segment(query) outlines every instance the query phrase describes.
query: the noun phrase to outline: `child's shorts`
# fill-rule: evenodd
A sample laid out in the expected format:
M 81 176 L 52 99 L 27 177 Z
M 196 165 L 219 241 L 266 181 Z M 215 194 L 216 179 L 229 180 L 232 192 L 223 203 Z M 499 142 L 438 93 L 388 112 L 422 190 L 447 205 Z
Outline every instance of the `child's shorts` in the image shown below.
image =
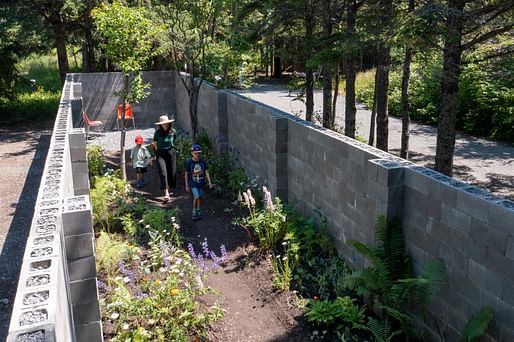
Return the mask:
M 202 188 L 198 187 L 192 187 L 191 190 L 192 194 L 195 199 L 201 198 L 202 194 Z
M 147 167 L 137 167 L 136 170 L 137 173 L 147 173 Z

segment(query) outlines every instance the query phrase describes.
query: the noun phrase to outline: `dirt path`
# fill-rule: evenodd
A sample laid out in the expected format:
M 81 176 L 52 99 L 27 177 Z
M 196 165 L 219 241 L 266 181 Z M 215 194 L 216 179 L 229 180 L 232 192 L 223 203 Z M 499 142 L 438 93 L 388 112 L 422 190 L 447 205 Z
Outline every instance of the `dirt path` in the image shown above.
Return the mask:
M 0 128 L 0 248 L 1 252 L 0 257 L 0 341 L 4 341 L 7 336 L 10 319 L 21 263 L 23 257 L 25 245 L 33 215 L 34 207 L 49 144 L 52 123 L 42 123 L 32 127 L 12 126 Z
M 255 246 L 251 243 L 247 231 L 232 223 L 239 209 L 232 202 L 231 198 L 206 190 L 202 207 L 203 219 L 198 221 L 191 221 L 191 212 L 192 206 L 190 194 L 184 192 L 182 177 L 179 177 L 178 186 L 170 202 L 162 205 L 161 198 L 155 195 L 160 194 L 158 177 L 156 166 L 152 166 L 145 178 L 148 184 L 140 191 L 152 202 L 163 207 L 177 207 L 181 210 L 180 221 L 185 244 L 192 243 L 196 251 L 200 251 L 202 242 L 207 238 L 209 248 L 220 256 L 220 245 L 225 245 L 228 255 L 228 260 L 222 268 L 208 274 L 206 284 L 216 291 L 202 299 L 208 306 L 218 303 L 225 311 L 223 319 L 214 326 L 210 332 L 209 341 L 256 342 L 296 342 L 309 341 L 309 328 L 299 309 L 294 306 L 295 296 L 291 293 L 274 292 L 271 268 L 267 260 L 259 257 Z M 117 152 L 108 150 L 109 160 L 117 161 Z M 129 168 L 127 172 L 128 179 L 136 179 L 133 170 Z

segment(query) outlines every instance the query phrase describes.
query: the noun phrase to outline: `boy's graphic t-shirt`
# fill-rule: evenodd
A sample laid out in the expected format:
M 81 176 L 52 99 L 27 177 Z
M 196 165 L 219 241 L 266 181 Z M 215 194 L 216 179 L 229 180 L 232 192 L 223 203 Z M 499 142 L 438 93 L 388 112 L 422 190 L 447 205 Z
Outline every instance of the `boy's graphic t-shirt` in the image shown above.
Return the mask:
M 191 187 L 200 186 L 205 183 L 205 171 L 208 167 L 206 161 L 202 158 L 197 161 L 191 160 L 193 159 L 188 160 L 186 165 L 186 169 L 188 173 L 189 182 Z
M 136 145 L 131 151 L 131 157 L 134 169 L 135 168 L 140 168 L 147 167 L 149 161 L 151 157 L 150 153 L 149 152 L 146 147 L 140 145 Z

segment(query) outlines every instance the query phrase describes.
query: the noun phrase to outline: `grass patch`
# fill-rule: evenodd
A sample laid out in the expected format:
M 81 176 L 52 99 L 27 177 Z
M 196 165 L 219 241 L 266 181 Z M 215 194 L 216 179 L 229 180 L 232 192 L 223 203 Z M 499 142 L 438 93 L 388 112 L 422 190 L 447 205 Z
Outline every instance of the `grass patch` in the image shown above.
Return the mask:
M 0 99 L 0 122 L 9 122 L 13 123 L 45 121 L 55 119 L 61 94 L 61 87 L 57 57 L 54 49 L 49 55 L 40 55 L 34 54 L 29 56 L 18 63 L 17 67 L 23 78 L 31 81 L 27 82 L 28 86 L 21 90 L 15 100 L 11 101 Z M 76 72 L 81 63 L 78 63 L 71 71 Z

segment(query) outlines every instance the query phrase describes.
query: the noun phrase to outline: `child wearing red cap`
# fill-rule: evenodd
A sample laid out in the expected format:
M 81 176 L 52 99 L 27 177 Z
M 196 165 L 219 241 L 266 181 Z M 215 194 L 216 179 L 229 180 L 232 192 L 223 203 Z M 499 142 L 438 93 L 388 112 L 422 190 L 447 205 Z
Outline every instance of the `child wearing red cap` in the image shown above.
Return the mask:
M 151 155 L 147 148 L 143 144 L 144 140 L 142 136 L 138 135 L 135 139 L 135 143 L 136 145 L 132 148 L 131 152 L 131 156 L 132 164 L 136 172 L 136 177 L 137 181 L 136 186 L 137 188 L 141 188 L 145 185 L 144 178 L 144 174 L 148 171 L 147 167 L 151 162 Z

